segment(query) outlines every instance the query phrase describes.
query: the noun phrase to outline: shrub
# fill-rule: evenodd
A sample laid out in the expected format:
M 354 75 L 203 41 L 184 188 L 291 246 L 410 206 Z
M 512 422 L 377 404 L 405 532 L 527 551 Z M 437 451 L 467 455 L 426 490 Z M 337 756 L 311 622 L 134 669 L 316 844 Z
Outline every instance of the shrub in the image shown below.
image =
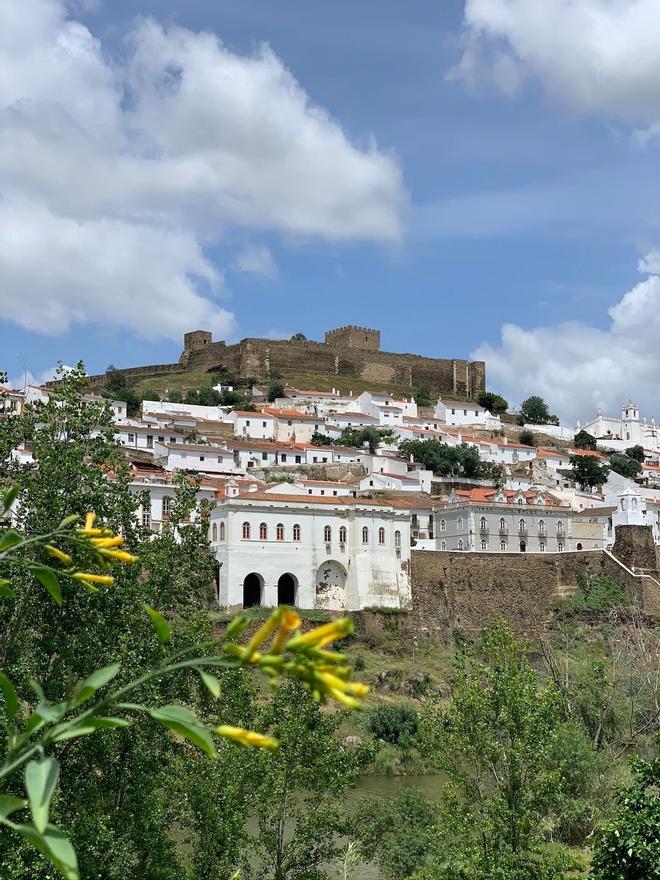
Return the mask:
M 534 434 L 531 430 L 525 429 L 520 432 L 518 438 L 520 443 L 524 445 L 532 447 L 535 446 Z
M 418 715 L 416 711 L 408 707 L 396 705 L 384 705 L 371 710 L 367 716 L 367 727 L 376 738 L 394 745 L 408 747 L 418 731 Z
M 585 577 L 581 577 L 578 589 L 575 594 L 567 599 L 564 605 L 564 610 L 569 614 L 602 614 L 608 612 L 611 608 L 628 604 L 628 601 L 620 585 L 607 575 L 592 574 Z

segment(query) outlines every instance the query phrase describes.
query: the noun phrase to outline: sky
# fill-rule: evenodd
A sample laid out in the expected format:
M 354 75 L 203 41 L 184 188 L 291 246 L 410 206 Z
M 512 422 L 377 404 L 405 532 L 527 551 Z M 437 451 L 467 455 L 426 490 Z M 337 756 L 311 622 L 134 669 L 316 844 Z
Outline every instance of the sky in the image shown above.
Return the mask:
M 138 0 L 3 0 L 0 4 L 0 364 L 14 384 L 48 378 L 57 362 L 84 361 L 88 371 L 177 360 L 185 331 L 204 327 L 228 342 L 250 336 L 323 338 L 324 330 L 350 323 L 380 328 L 384 350 L 486 359 L 488 386 L 517 404 L 530 394 L 541 394 L 566 423 L 589 419 L 599 406 L 614 415 L 631 395 L 646 416 L 660 418 L 660 20 L 656 0 L 401 0 Z

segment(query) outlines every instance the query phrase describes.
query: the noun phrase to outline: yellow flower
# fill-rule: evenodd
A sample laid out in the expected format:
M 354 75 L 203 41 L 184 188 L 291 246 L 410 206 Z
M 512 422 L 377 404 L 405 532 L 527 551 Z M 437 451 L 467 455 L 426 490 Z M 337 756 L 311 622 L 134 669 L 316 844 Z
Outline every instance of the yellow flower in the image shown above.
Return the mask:
M 108 548 L 118 546 L 123 543 L 123 538 L 119 536 L 110 537 L 92 538 L 90 542 L 95 548 Z
M 84 529 L 89 530 L 93 528 L 96 520 L 96 514 L 92 512 L 88 512 L 86 516 Z
M 316 677 L 322 681 L 329 689 L 338 691 L 358 697 L 365 697 L 369 689 L 367 685 L 355 682 L 346 681 L 328 672 L 318 672 Z
M 359 701 L 340 690 L 330 688 L 327 692 L 328 695 L 337 701 L 345 705 L 351 709 L 356 710 L 361 708 Z
M 244 650 L 243 656 L 246 661 L 251 660 L 256 650 L 275 630 L 279 625 L 282 614 L 282 610 L 278 607 L 270 616 L 259 628 L 250 640 Z
M 297 612 L 287 609 L 281 616 L 280 627 L 270 649 L 270 654 L 276 655 L 280 653 L 284 644 L 289 636 L 301 626 L 301 619 Z
M 101 552 L 104 556 L 112 558 L 128 564 L 139 562 L 139 557 L 122 550 L 102 550 Z
M 72 575 L 73 578 L 80 581 L 86 581 L 90 583 L 97 583 L 106 585 L 110 585 L 114 583 L 114 577 L 107 575 L 103 575 L 88 573 L 82 573 L 78 572 Z
M 243 745 L 252 747 L 265 748 L 271 750 L 276 750 L 279 746 L 279 741 L 273 737 L 244 729 L 243 728 L 226 725 L 221 725 L 216 728 L 216 732 L 221 736 Z
M 353 625 L 350 617 L 345 617 L 316 628 L 302 635 L 295 637 L 289 641 L 286 648 L 295 651 L 303 648 L 314 647 L 321 648 L 330 643 L 347 635 L 353 631 Z
M 69 555 L 58 548 L 52 545 L 46 545 L 45 548 L 48 553 L 55 558 L 64 563 L 68 565 L 72 563 L 72 559 Z

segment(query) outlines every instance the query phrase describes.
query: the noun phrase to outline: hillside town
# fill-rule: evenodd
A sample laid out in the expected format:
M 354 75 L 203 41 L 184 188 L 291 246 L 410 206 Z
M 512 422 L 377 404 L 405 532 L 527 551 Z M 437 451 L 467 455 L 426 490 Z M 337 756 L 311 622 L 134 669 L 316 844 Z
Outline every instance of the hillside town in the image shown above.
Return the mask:
M 487 555 L 554 554 L 612 550 L 620 526 L 650 526 L 655 543 L 660 545 L 660 442 L 655 422 L 643 419 L 635 402 L 623 403 L 619 417 L 597 416 L 571 427 L 559 424 L 540 398 L 531 398 L 513 413 L 501 396 L 482 390 L 473 396 L 431 396 L 425 391 L 402 396 L 382 390 L 347 391 L 298 388 L 277 379 L 243 388 L 240 404 L 222 402 L 238 398 L 227 372 L 206 394 L 168 389 L 167 384 L 138 401 L 118 371 L 113 372 L 119 393 L 88 394 L 88 401 L 107 402 L 112 410 L 117 440 L 132 470 L 131 490 L 150 499 L 140 507 L 141 525 L 157 534 L 169 519 L 175 481 L 180 473 L 195 481 L 198 499 L 210 508 L 208 538 L 217 564 L 216 587 L 218 605 L 231 609 L 287 604 L 305 609 L 354 610 L 376 607 L 406 608 L 411 606 L 411 550 Z M 2 388 L 0 414 L 18 414 L 52 394 L 53 386 L 27 386 L 21 390 Z M 30 464 L 29 444 L 13 449 L 14 460 Z

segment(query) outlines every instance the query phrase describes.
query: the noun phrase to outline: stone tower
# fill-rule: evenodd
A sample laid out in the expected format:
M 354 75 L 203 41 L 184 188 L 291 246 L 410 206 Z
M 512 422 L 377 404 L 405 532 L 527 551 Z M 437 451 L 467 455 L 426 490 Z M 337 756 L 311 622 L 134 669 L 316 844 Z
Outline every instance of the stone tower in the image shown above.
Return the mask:
M 368 351 L 380 351 L 380 330 L 351 325 L 347 325 L 333 330 L 326 331 L 325 336 L 325 343 L 336 348 L 345 348 L 343 347 Z

